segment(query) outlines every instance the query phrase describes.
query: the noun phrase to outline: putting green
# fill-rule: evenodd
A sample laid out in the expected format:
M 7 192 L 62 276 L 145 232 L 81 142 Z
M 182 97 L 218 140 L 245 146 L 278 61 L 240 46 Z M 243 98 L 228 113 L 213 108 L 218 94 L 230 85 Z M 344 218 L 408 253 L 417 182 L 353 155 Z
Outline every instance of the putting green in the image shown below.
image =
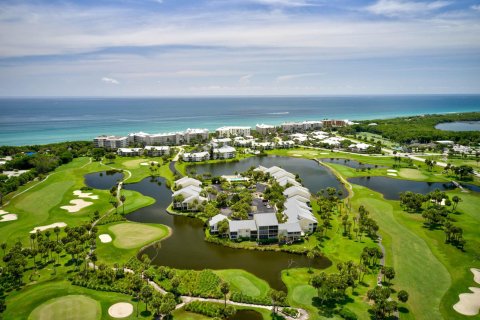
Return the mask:
M 113 243 L 115 247 L 125 249 L 130 249 L 137 248 L 152 242 L 153 241 L 158 240 L 168 235 L 168 229 L 164 226 L 152 226 L 138 223 L 126 222 L 127 223 L 122 223 L 111 226 L 107 229 L 114 234 L 114 239 Z
M 236 290 L 246 295 L 254 297 L 259 297 L 266 296 L 270 288 L 267 282 L 259 278 L 254 275 L 243 270 L 235 269 L 229 269 L 225 270 L 219 270 L 215 271 L 216 274 L 229 283 Z
M 429 178 L 420 171 L 416 169 L 403 168 L 398 172 L 399 176 L 403 178 L 410 179 L 421 180 Z
M 140 166 L 140 163 L 144 162 L 148 162 L 153 160 L 139 159 L 134 159 L 136 160 L 131 160 L 123 162 L 123 166 L 124 166 L 130 169 L 136 168 Z
M 33 310 L 28 319 L 31 320 L 47 320 L 52 319 L 75 320 L 95 320 L 101 318 L 101 307 L 99 302 L 93 299 L 83 295 L 69 295 L 49 300 Z
M 312 304 L 312 302 L 313 298 L 317 296 L 317 292 L 316 289 L 309 285 L 306 284 L 302 285 L 296 286 L 293 290 L 291 298 L 298 304 L 304 305 L 308 305 Z

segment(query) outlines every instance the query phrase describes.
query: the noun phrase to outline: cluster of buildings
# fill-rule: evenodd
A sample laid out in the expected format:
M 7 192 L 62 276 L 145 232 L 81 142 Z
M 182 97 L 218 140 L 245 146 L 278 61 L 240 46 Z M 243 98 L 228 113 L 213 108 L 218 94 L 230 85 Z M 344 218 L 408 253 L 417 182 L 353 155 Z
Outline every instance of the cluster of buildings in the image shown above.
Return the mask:
M 209 136 L 209 129 L 188 129 L 181 132 L 151 134 L 142 132 L 128 134 L 128 136 L 107 136 L 105 135 L 94 138 L 94 146 L 100 148 L 113 149 L 124 148 L 130 145 L 169 145 L 167 146 L 176 145 L 189 144 L 193 142 L 203 142 L 208 140 Z
M 209 139 L 209 129 L 186 129 L 188 130 L 177 132 L 150 134 L 143 132 L 131 133 L 126 136 L 104 135 L 93 138 L 94 146 L 98 148 L 114 149 L 125 148 L 131 145 L 141 146 L 150 145 L 165 145 L 170 146 L 175 145 L 190 144 L 193 142 L 203 142 Z M 319 129 L 323 127 L 340 127 L 353 124 L 347 120 L 323 120 L 320 121 L 286 122 L 278 126 L 263 124 L 257 124 L 255 130 L 262 135 L 267 135 L 275 132 L 278 130 L 289 133 L 304 132 Z M 251 137 L 251 128 L 247 126 L 224 126 L 214 130 L 218 138 L 241 137 Z
M 202 182 L 193 178 L 185 177 L 180 179 L 175 181 L 174 185 L 174 189 L 176 189 L 172 195 L 173 201 L 173 208 L 175 209 L 184 210 L 188 211 L 197 210 L 199 204 L 204 204 L 209 198 L 201 196 L 202 190 L 201 186 Z
M 116 153 L 120 156 L 136 156 L 147 155 L 152 157 L 156 157 L 170 154 L 170 147 L 168 146 L 146 146 L 143 148 L 118 148 Z
M 310 201 L 311 195 L 308 189 L 295 180 L 295 176 L 291 173 L 281 168 L 275 166 L 270 168 L 259 166 L 256 170 L 270 174 L 281 186 L 291 185 L 282 192 L 286 199 L 284 205 L 285 209 L 282 213 L 283 217 L 282 222 L 278 221 L 276 213 L 257 213 L 253 214 L 253 218 L 248 220 L 231 220 L 225 215 L 219 214 L 211 218 L 209 222 L 210 232 L 214 234 L 218 233 L 218 223 L 226 219 L 229 226 L 229 238 L 233 240 L 241 239 L 245 239 L 262 242 L 263 241 L 269 241 L 282 240 L 286 242 L 292 242 L 301 239 L 305 234 L 315 232 L 318 222 L 314 215 L 310 206 Z

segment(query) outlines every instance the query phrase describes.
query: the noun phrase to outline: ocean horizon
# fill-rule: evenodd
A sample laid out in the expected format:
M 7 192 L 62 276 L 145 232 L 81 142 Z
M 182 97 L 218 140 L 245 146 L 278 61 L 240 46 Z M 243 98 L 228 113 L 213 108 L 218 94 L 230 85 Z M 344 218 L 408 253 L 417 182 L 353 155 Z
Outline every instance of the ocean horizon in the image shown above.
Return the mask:
M 206 128 L 212 131 L 224 125 L 241 125 L 254 127 L 258 123 L 277 125 L 287 121 L 318 120 L 327 119 L 370 120 L 415 115 L 480 111 L 480 95 L 468 94 L 454 95 L 388 95 L 324 96 L 214 97 L 127 97 L 123 98 L 83 97 L 0 98 L 0 145 L 28 145 L 80 140 L 90 140 L 99 135 L 105 134 L 126 135 L 131 132 L 141 131 L 151 133 L 181 131 L 190 128 Z

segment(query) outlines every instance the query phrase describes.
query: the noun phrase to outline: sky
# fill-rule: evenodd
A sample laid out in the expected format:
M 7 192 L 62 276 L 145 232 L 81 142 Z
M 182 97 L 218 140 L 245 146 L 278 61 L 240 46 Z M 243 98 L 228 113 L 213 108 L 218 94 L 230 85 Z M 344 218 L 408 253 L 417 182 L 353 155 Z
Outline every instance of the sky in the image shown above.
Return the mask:
M 24 0 L 18 1 L 2 0 L 0 4 L 0 97 L 21 96 L 182 96 L 333 95 L 392 94 L 480 94 L 480 0 L 439 0 L 427 1 L 393 0 L 112 0 Z

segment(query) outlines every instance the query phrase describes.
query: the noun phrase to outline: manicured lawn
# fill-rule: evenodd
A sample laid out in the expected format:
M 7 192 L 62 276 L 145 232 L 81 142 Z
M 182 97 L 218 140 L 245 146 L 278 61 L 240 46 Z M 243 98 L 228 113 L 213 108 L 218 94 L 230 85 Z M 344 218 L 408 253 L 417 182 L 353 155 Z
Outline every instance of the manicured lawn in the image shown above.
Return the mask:
M 135 319 L 137 303 L 132 301 L 130 296 L 122 294 L 110 292 L 97 291 L 71 285 L 67 280 L 53 280 L 26 287 L 19 292 L 12 292 L 7 298 L 7 308 L 3 315 L 5 320 L 32 319 L 112 319 L 108 314 L 108 308 L 112 305 L 119 302 L 130 302 L 134 307 L 134 312 L 132 316 L 126 319 Z M 72 305 L 68 312 L 62 314 L 69 315 L 65 317 L 60 313 L 64 311 L 64 305 L 60 304 L 62 301 Z M 86 308 L 89 306 L 96 308 L 94 313 Z M 49 312 L 53 317 L 39 318 L 40 315 L 47 316 Z M 77 299 L 71 297 L 82 297 Z M 141 305 L 141 311 L 143 311 L 142 303 Z M 77 306 L 77 302 L 82 304 Z
M 39 306 L 30 314 L 29 319 L 32 320 L 47 320 L 54 319 L 77 320 L 91 320 L 100 319 L 101 315 L 101 307 L 99 302 L 85 295 L 69 295 L 52 299 L 47 301 Z
M 174 320 L 207 320 L 212 318 L 209 318 L 209 317 L 191 312 L 185 311 L 182 307 L 182 309 L 175 310 L 172 314 Z
M 402 178 L 413 180 L 426 180 L 428 177 L 419 170 L 417 169 L 403 168 L 399 170 L 398 175 Z
M 127 262 L 131 257 L 135 256 L 142 247 L 156 241 L 163 239 L 169 235 L 169 230 L 167 226 L 156 224 L 147 224 L 131 222 L 118 222 L 120 223 L 115 223 L 99 226 L 98 234 L 108 234 L 112 237 L 113 241 L 109 243 L 103 243 L 97 241 L 97 251 L 99 262 L 103 262 L 111 265 L 115 263 L 121 264 Z
M 228 270 L 223 270 L 213 271 L 223 280 L 229 283 L 231 287 L 232 291 L 234 290 L 253 297 L 262 297 L 267 295 L 270 288 L 267 282 L 257 277 L 250 273 L 243 270 L 235 269 L 226 269 Z
M 160 157 L 122 157 L 118 156 L 111 162 L 104 162 L 105 164 L 103 168 L 107 167 L 111 167 L 122 170 L 127 170 L 133 175 L 129 178 L 127 172 L 126 177 L 125 183 L 133 183 L 138 182 L 152 175 L 149 166 L 150 165 L 141 165 L 143 162 L 150 163 L 153 161 L 157 162 L 161 165 L 160 168 L 155 167 L 157 170 L 155 174 L 165 176 L 169 180 L 173 179 L 173 175 L 168 168 L 169 163 L 163 163 L 163 159 Z
M 123 223 L 119 223 L 109 226 L 108 230 L 112 232 L 114 237 L 113 244 L 118 248 L 124 249 L 128 249 L 137 248 L 147 244 L 155 240 L 161 239 L 168 235 L 168 229 L 164 226 L 153 226 L 145 224 L 136 223 L 130 222 L 125 222 Z

